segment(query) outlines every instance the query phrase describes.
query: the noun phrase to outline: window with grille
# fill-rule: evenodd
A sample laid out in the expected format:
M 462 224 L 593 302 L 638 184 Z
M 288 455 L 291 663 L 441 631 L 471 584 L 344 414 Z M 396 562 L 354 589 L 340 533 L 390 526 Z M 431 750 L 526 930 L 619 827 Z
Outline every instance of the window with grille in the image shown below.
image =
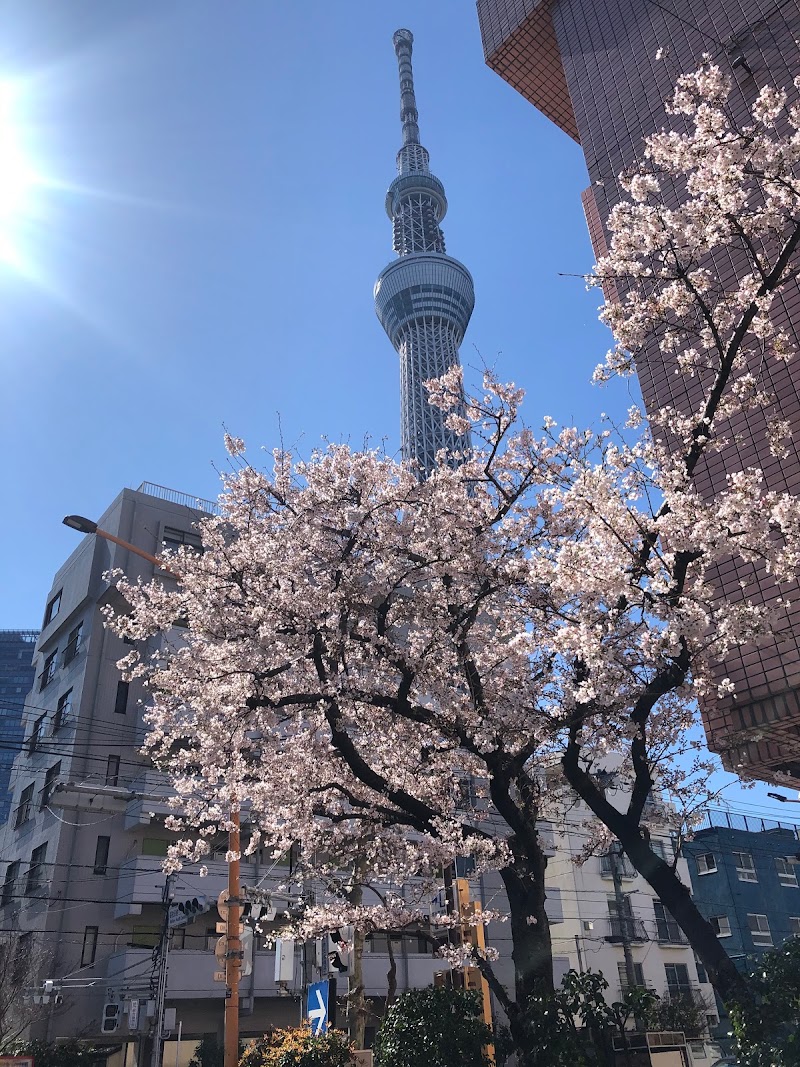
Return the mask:
M 20 827 L 30 820 L 33 814 L 33 809 L 34 783 L 30 783 L 21 793 L 15 816 L 15 829 Z
M 28 739 L 28 754 L 31 755 L 37 751 L 44 731 L 44 726 L 46 715 L 44 714 L 38 717 L 33 725 L 31 733 Z
M 624 992 L 631 987 L 627 975 L 626 966 L 624 961 L 618 961 L 617 965 L 618 969 L 618 974 L 621 990 Z M 642 963 L 635 962 L 634 967 L 635 987 L 644 988 L 645 986 Z
M 722 938 L 731 936 L 731 928 L 729 918 L 724 915 L 710 917 L 710 922 L 718 938 Z
M 63 662 L 64 666 L 68 665 L 71 661 L 75 659 L 81 647 L 81 638 L 83 625 L 82 621 L 70 631 L 66 645 L 63 654 Z
M 631 879 L 638 877 L 638 873 L 631 863 L 627 856 L 617 853 L 613 859 L 610 852 L 601 856 L 601 875 L 604 877 L 613 877 L 613 864 L 616 863 L 617 870 L 622 878 Z
M 703 875 L 716 872 L 718 868 L 715 856 L 710 853 L 696 855 L 696 859 L 698 874 Z
M 671 843 L 664 839 L 652 838 L 649 843 L 652 850 L 660 859 L 666 863 L 671 864 L 673 860 L 673 852 Z
M 771 946 L 773 943 L 768 921 L 767 916 L 762 914 L 748 914 L 747 917 L 752 940 L 755 946 Z
M 44 784 L 41 791 L 40 802 L 40 810 L 45 810 L 49 804 L 53 788 L 61 770 L 61 760 L 46 770 Z
M 748 882 L 757 882 L 757 877 L 752 856 L 749 854 L 741 852 L 732 852 L 738 880 Z
M 55 648 L 45 657 L 42 672 L 39 678 L 39 691 L 43 690 L 52 680 L 55 674 L 57 663 L 58 648 Z
M 88 966 L 95 962 L 99 929 L 97 926 L 87 926 L 85 929 L 81 959 L 81 967 Z
M 792 887 L 798 887 L 796 870 L 796 866 L 783 857 L 775 857 L 775 863 L 779 880 L 782 885 Z
M 16 886 L 20 871 L 20 865 L 19 861 L 13 861 L 7 864 L 0 900 L 0 905 L 4 906 L 12 902 L 16 894 Z
M 790 931 L 791 936 L 796 937 L 800 936 L 800 917 L 789 917 Z
M 162 540 L 163 546 L 167 549 L 175 550 L 183 546 L 187 546 L 196 550 L 202 551 L 202 536 L 196 532 L 185 531 L 167 526 L 165 526 L 163 530 Z
M 41 845 L 32 851 L 27 877 L 25 889 L 26 893 L 32 893 L 41 887 L 44 883 L 46 879 L 46 872 L 45 865 L 47 849 L 47 843 Z
M 52 729 L 54 734 L 68 723 L 71 716 L 72 704 L 72 689 L 69 689 L 59 697 L 54 717 Z

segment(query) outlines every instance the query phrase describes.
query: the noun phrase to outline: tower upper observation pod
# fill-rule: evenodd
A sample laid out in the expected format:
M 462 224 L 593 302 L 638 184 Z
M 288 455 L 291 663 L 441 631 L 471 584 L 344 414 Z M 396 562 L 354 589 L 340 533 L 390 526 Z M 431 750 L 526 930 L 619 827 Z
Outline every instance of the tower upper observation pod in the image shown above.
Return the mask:
M 402 422 L 401 431 L 403 459 L 416 459 L 424 475 L 432 470 L 437 452 L 444 448 L 456 460 L 470 449 L 469 437 L 456 434 L 445 426 L 445 415 L 429 404 L 424 381 L 439 377 L 459 362 L 458 350 L 475 304 L 472 277 L 461 263 L 445 254 L 445 241 L 440 225 L 448 207 L 442 182 L 430 172 L 428 151 L 419 142 L 419 129 L 411 59 L 414 35 L 402 28 L 393 35 L 400 80 L 402 144 L 397 156 L 397 175 L 386 193 L 386 210 L 393 223 L 393 247 L 399 258 L 384 269 L 375 284 L 376 314 L 400 357 Z

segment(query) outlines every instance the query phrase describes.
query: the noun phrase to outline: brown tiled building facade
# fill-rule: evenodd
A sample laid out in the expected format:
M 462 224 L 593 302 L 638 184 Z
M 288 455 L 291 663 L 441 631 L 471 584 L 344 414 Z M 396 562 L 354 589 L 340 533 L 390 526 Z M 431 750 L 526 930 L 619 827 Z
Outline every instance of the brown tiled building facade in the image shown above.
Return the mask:
M 788 89 L 800 71 L 800 0 L 545 0 L 476 0 L 487 64 L 583 148 L 590 184 L 581 197 L 596 254 L 605 251 L 604 221 L 620 194 L 616 176 L 640 156 L 644 137 L 670 122 L 663 108 L 678 75 L 693 71 L 707 53 L 735 80 L 734 107 L 743 113 L 765 83 Z M 727 767 L 770 780 L 787 773 L 800 782 L 800 589 L 787 591 L 793 603 L 774 639 L 763 645 L 743 648 L 719 667 L 736 685 L 735 699 L 708 701 L 702 709 L 710 747 L 721 754 Z M 755 415 L 736 428 L 736 445 L 710 463 L 699 479 L 706 493 L 722 486 L 727 471 L 754 466 L 762 467 L 769 488 L 800 493 L 800 361 L 759 367 L 768 377 L 778 403 L 767 417 L 791 420 L 796 448 L 788 459 L 778 461 L 768 453 L 764 416 Z M 646 406 L 693 403 L 692 387 L 659 357 L 639 361 L 638 372 Z M 779 595 L 774 585 L 736 558 L 719 568 L 718 585 L 723 596 L 768 600 Z M 780 309 L 800 342 L 800 288 L 795 284 L 783 294 Z M 723 279 L 733 267 L 727 258 L 715 264 Z

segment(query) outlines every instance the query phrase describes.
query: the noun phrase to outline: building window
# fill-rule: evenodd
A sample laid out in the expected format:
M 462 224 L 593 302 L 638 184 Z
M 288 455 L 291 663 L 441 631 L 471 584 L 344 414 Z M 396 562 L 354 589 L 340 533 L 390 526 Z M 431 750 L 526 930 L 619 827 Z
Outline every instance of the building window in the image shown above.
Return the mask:
M 57 733 L 62 727 L 68 723 L 71 716 L 72 704 L 72 689 L 69 689 L 59 697 L 53 721 L 52 732 Z
M 52 680 L 55 675 L 56 667 L 56 660 L 59 648 L 55 648 L 52 652 L 47 655 L 44 661 L 42 672 L 39 678 L 39 691 L 43 690 Z
M 201 535 L 195 532 L 190 532 L 167 526 L 163 528 L 162 544 L 166 549 L 175 550 L 183 546 L 187 546 L 197 550 L 202 551 L 202 539 Z
M 698 977 L 698 981 L 702 984 L 709 984 L 708 976 L 702 963 L 696 954 L 694 957 Z
M 44 714 L 35 720 L 31 733 L 28 739 L 28 754 L 31 755 L 36 752 L 42 737 L 46 715 Z
M 105 781 L 105 785 L 117 786 L 119 780 L 120 756 L 112 755 L 107 758 L 107 763 Z
M 674 856 L 671 843 L 664 839 L 652 838 L 649 843 L 652 850 L 661 860 L 668 864 L 672 863 Z
M 726 915 L 712 916 L 709 920 L 718 938 L 731 937 L 731 928 L 729 919 Z
M 60 773 L 61 767 L 61 760 L 46 770 L 44 784 L 40 796 L 40 811 L 44 810 L 48 807 L 53 787 Z
M 47 605 L 43 622 L 43 628 L 47 626 L 59 614 L 62 597 L 62 590 L 59 590 L 51 599 Z
M 672 999 L 691 996 L 691 987 L 689 976 L 688 968 L 686 964 L 670 963 L 665 965 L 665 971 L 666 975 L 668 996 Z
M 754 946 L 772 946 L 773 943 L 766 915 L 748 913 L 747 918 L 752 939 Z
M 703 875 L 716 872 L 718 868 L 715 856 L 710 853 L 706 853 L 697 855 L 696 859 L 698 874 Z
M 161 930 L 159 926 L 143 925 L 135 925 L 133 928 L 130 947 L 154 948 L 159 944 Z
M 783 857 L 776 857 L 775 861 L 778 877 L 781 885 L 792 887 L 798 887 L 796 866 Z
M 14 899 L 17 882 L 20 871 L 20 865 L 19 861 L 11 861 L 6 868 L 5 877 L 2 888 L 2 895 L 0 898 L 0 906 L 4 906 L 10 903 Z
M 626 967 L 624 961 L 618 961 L 617 965 L 618 969 L 618 974 L 621 990 L 623 993 L 632 988 L 628 981 Z M 645 988 L 643 972 L 643 965 L 640 963 L 634 963 L 635 988 Z
M 631 864 L 627 856 L 617 853 L 615 861 L 621 878 L 632 879 L 637 877 L 638 873 Z M 609 853 L 601 856 L 601 875 L 604 877 L 613 877 L 612 857 Z
M 758 881 L 752 856 L 746 853 L 738 852 L 732 852 L 738 880 L 748 882 L 756 882 Z
M 688 1040 L 688 1045 L 693 1059 L 707 1059 L 707 1054 L 703 1040 Z
M 17 829 L 29 821 L 32 815 L 34 789 L 35 787 L 34 783 L 30 783 L 21 793 L 19 803 L 16 810 L 14 828 Z
M 654 901 L 654 910 L 656 921 L 658 941 L 673 944 L 688 944 L 687 940 L 679 926 L 671 915 L 660 901 Z
M 33 893 L 43 885 L 46 879 L 45 860 L 46 862 L 47 843 L 41 845 L 32 851 L 26 882 L 25 890 L 26 894 Z
M 88 966 L 95 962 L 99 929 L 97 926 L 87 926 L 85 929 L 81 959 L 81 967 Z
M 114 708 L 114 714 L 126 715 L 129 691 L 129 682 L 120 679 L 117 684 L 116 694 Z
M 96 850 L 94 864 L 94 873 L 100 875 L 105 875 L 107 871 L 110 841 L 110 836 L 98 836 L 96 846 Z
M 81 647 L 81 638 L 83 623 L 81 622 L 69 632 L 67 643 L 63 653 L 63 664 L 65 666 L 75 659 Z
M 141 851 L 142 855 L 165 857 L 167 856 L 170 842 L 169 839 L 163 838 L 144 837 L 142 841 L 142 846 Z
M 790 935 L 794 937 L 800 936 L 800 917 L 789 917 L 790 931 Z

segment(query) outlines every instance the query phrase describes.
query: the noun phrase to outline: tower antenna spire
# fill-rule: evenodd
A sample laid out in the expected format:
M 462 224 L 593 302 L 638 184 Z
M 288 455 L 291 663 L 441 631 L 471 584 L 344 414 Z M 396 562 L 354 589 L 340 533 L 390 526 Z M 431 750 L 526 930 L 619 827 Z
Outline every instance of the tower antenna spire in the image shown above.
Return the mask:
M 400 358 L 402 458 L 415 461 L 423 478 L 435 468 L 437 453 L 444 450 L 455 464 L 470 451 L 469 434 L 459 435 L 447 427 L 445 413 L 429 404 L 425 381 L 439 377 L 459 363 L 459 348 L 474 307 L 474 291 L 471 275 L 460 262 L 447 255 L 440 224 L 448 208 L 443 183 L 430 172 L 428 152 L 420 143 L 411 58 L 414 35 L 407 29 L 398 29 L 393 36 L 400 81 L 403 144 L 397 156 L 397 174 L 386 195 L 386 211 L 393 224 L 393 247 L 399 258 L 383 270 L 374 286 L 376 314 Z
M 416 106 L 411 58 L 413 45 L 413 34 L 408 29 L 398 29 L 393 36 L 393 43 L 398 62 L 401 98 L 401 117 L 404 146 L 411 144 L 419 144 L 418 112 Z

